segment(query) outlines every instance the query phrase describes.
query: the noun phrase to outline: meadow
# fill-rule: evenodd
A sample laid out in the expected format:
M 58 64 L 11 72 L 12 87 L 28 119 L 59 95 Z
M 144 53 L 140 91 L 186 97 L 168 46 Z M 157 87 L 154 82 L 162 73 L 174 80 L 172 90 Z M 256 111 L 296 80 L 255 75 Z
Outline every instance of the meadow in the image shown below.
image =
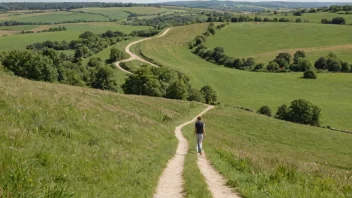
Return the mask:
M 143 53 L 163 66 L 178 70 L 189 75 L 192 85 L 198 88 L 205 84 L 211 85 L 216 91 L 218 95 L 218 99 L 221 104 L 236 106 L 241 106 L 253 109 L 259 109 L 261 106 L 268 105 L 275 113 L 278 106 L 285 104 L 289 105 L 292 100 L 301 98 L 308 100 L 322 109 L 322 124 L 344 129 L 352 130 L 352 124 L 349 119 L 352 106 L 350 102 L 352 85 L 351 82 L 351 75 L 339 73 L 318 74 L 318 80 L 307 80 L 301 79 L 303 73 L 258 73 L 236 70 L 222 67 L 208 62 L 191 53 L 186 42 L 193 40 L 195 36 L 204 32 L 209 24 L 197 24 L 174 28 L 164 37 L 146 41 L 141 44 L 141 49 Z M 338 40 L 345 40 L 342 38 L 335 38 Z M 303 40 L 303 36 L 301 43 L 308 42 Z M 257 49 L 261 50 L 258 46 Z
M 21 50 L 19 49 L 25 49 L 27 45 L 32 44 L 38 42 L 43 42 L 48 40 L 53 41 L 63 41 L 61 40 L 70 41 L 76 39 L 78 39 L 79 35 L 86 31 L 91 31 L 95 33 L 103 33 L 109 30 L 115 31 L 119 31 L 123 32 L 127 34 L 132 32 L 134 30 L 143 30 L 151 28 L 147 26 L 133 26 L 117 25 L 116 23 L 112 23 L 90 23 L 68 24 L 61 24 L 67 27 L 67 31 L 55 32 L 50 32 L 34 34 L 14 35 L 10 36 L 0 37 L 0 44 L 1 42 L 0 51 L 12 50 L 15 49 Z M 56 25 L 52 27 L 56 27 L 60 25 Z
M 110 21 L 107 17 L 99 15 L 86 13 L 71 12 L 61 11 L 57 11 L 53 12 L 37 13 L 32 14 L 12 15 L 4 16 L 0 17 L 0 21 L 14 21 L 23 22 L 42 23 L 61 23 L 67 21 L 85 20 L 94 21 Z
M 352 24 L 352 15 L 347 14 L 342 14 L 326 12 L 320 12 L 316 13 L 303 13 L 302 16 L 293 16 L 292 13 L 288 13 L 287 16 L 284 14 L 272 15 L 274 14 L 263 13 L 256 16 L 260 16 L 263 20 L 266 17 L 271 19 L 278 18 L 278 19 L 283 18 L 288 18 L 290 21 L 295 22 L 297 18 L 301 19 L 302 21 L 307 20 L 311 23 L 321 23 L 321 19 L 325 18 L 326 19 L 331 20 L 336 17 L 342 17 L 346 19 L 346 24 Z
M 125 95 L 85 88 L 31 81 L 16 77 L 0 74 L 0 143 L 0 183 L 2 196 L 11 197 L 152 197 L 158 180 L 168 160 L 174 155 L 176 147 L 176 138 L 174 138 L 174 127 L 179 124 L 190 119 L 197 113 L 204 109 L 203 105 L 195 103 L 157 98 Z
M 351 134 L 331 132 L 329 130 L 286 122 L 246 111 L 224 107 L 217 107 L 203 116 L 206 127 L 207 135 L 204 140 L 203 146 L 207 156 L 211 161 L 214 167 L 227 179 L 227 183 L 244 197 L 304 197 L 309 198 L 332 197 L 348 197 L 352 196 L 350 172 L 352 165 L 351 157 L 352 151 L 352 138 Z M 195 140 L 193 134 L 193 126 L 189 125 L 183 132 L 190 142 L 191 155 L 195 156 Z M 197 166 L 194 161 L 193 166 Z M 200 179 L 202 177 L 194 175 Z
M 168 14 L 176 12 L 186 12 L 186 10 L 167 8 L 162 8 L 164 7 L 159 8 L 155 7 L 118 7 L 116 8 L 82 8 L 73 10 L 73 11 L 77 11 L 89 13 L 103 14 L 107 16 L 109 16 L 109 18 L 114 19 L 121 20 L 127 18 L 130 14 L 126 12 L 129 12 L 134 13 L 140 15 L 153 15 L 154 17 L 158 15 L 159 14 Z
M 223 47 L 226 54 L 232 57 L 254 57 L 257 62 L 262 62 L 267 63 L 275 58 L 278 53 L 283 52 L 288 52 L 293 53 L 299 49 L 305 50 L 307 52 L 307 56 L 313 61 L 317 60 L 320 55 L 327 55 L 330 51 L 334 52 L 338 50 L 342 50 L 347 52 L 342 54 L 342 59 L 348 59 L 345 61 L 352 61 L 352 57 L 347 54 L 352 51 L 352 35 L 348 33 L 352 31 L 352 26 L 344 26 L 306 23 L 301 24 L 295 23 L 262 23 L 258 24 L 254 23 L 233 23 L 219 31 L 212 37 L 208 39 L 206 45 L 208 48 Z

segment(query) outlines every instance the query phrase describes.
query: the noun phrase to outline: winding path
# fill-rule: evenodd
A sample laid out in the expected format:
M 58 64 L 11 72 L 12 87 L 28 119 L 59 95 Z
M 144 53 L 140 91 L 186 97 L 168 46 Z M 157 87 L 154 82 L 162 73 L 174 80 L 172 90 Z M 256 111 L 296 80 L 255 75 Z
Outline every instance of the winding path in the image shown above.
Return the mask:
M 160 35 L 154 37 L 146 38 L 139 40 L 136 41 L 131 43 L 126 46 L 125 51 L 130 57 L 130 58 L 115 62 L 116 67 L 117 67 L 122 71 L 125 73 L 133 75 L 131 74 L 134 74 L 124 69 L 120 66 L 120 63 L 127 62 L 134 60 L 138 60 L 145 63 L 149 64 L 153 66 L 158 67 L 158 66 L 138 56 L 129 50 L 131 46 L 141 42 L 155 38 L 159 38 L 165 36 L 171 29 L 172 28 L 168 28 Z
M 182 198 L 184 190 L 183 187 L 183 175 L 185 155 L 187 154 L 188 148 L 188 143 L 186 139 L 182 134 L 182 128 L 187 125 L 195 122 L 198 116 L 201 116 L 213 108 L 213 106 L 207 106 L 207 108 L 193 119 L 176 127 L 175 131 L 175 135 L 179 141 L 176 153 L 172 159 L 168 162 L 167 166 L 159 180 L 158 184 L 154 198 Z M 225 181 L 221 175 L 212 167 L 204 155 L 198 157 L 198 165 L 203 175 L 214 198 L 239 198 L 230 188 L 226 186 Z

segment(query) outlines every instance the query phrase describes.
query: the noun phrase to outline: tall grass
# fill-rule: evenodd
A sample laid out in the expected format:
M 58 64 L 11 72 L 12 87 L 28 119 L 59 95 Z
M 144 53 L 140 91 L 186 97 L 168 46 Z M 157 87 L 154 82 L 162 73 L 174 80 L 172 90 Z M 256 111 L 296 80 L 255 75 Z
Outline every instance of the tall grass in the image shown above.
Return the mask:
M 244 197 L 305 197 L 309 198 L 318 197 L 352 197 L 351 156 L 352 135 L 348 134 L 328 131 L 328 130 L 281 121 L 241 110 L 218 107 L 203 116 L 207 127 L 207 138 L 203 146 L 212 164 L 227 180 L 227 185 L 233 187 Z M 187 131 L 191 132 L 191 127 L 188 127 Z
M 203 106 L 195 103 L 146 97 L 121 95 L 103 91 L 56 84 L 50 84 L 30 81 L 15 77 L 11 77 L 0 74 L 0 187 L 4 197 L 151 197 L 157 184 L 158 179 L 167 162 L 175 153 L 177 141 L 174 135 L 174 127 L 185 120 L 189 119 L 202 110 Z

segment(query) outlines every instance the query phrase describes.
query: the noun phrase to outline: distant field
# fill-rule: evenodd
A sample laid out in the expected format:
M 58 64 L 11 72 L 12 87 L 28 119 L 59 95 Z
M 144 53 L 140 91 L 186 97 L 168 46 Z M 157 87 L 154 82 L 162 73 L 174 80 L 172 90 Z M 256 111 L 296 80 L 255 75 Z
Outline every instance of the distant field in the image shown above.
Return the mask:
M 312 23 L 321 23 L 321 19 L 325 18 L 329 20 L 331 20 L 335 17 L 342 17 L 346 19 L 346 23 L 348 24 L 352 24 L 352 15 L 339 14 L 335 13 L 325 12 L 321 12 L 317 13 L 305 13 L 301 15 L 303 16 L 293 16 L 292 13 L 288 13 L 286 17 L 284 14 L 273 15 L 267 15 L 267 13 L 266 13 L 259 15 L 263 20 L 265 17 L 272 18 L 287 18 L 294 22 L 298 18 L 302 19 L 302 23 L 305 20 L 307 20 Z
M 4 16 L 0 17 L 0 21 L 7 21 L 11 20 L 21 22 L 32 22 L 53 23 L 57 22 L 74 21 L 79 20 L 100 21 L 108 21 L 110 20 L 106 17 L 100 15 L 84 13 L 68 12 L 63 11 L 60 11 L 56 12 L 51 12 L 39 13 L 27 14 L 8 16 Z
M 32 30 L 32 29 L 40 27 L 39 25 L 22 25 L 18 26 L 0 26 L 0 30 L 4 30 L 17 31 L 21 31 Z
M 316 198 L 325 197 L 350 197 L 352 192 L 345 189 L 352 185 L 352 181 L 347 176 L 351 170 L 352 162 L 350 157 L 352 153 L 352 135 L 328 130 L 281 121 L 241 110 L 224 107 L 216 107 L 202 117 L 207 127 L 207 135 L 203 143 L 204 149 L 213 166 L 228 180 L 228 184 L 235 188 L 244 197 L 288 197 Z M 189 125 L 183 132 L 189 140 L 191 151 L 195 152 L 195 139 L 193 135 L 193 125 Z
M 150 28 L 145 26 L 132 26 L 116 25 L 116 23 L 91 23 L 87 24 L 81 23 L 83 24 L 65 24 L 68 30 L 60 32 L 51 32 L 35 34 L 14 35 L 12 36 L 0 37 L 0 51 L 10 50 L 15 49 L 24 49 L 28 45 L 37 42 L 42 42 L 47 40 L 54 41 L 61 41 L 63 40 L 70 41 L 74 39 L 77 39 L 80 34 L 86 31 L 91 31 L 95 33 L 102 33 L 108 30 L 116 31 L 120 31 L 125 33 L 129 33 L 135 30 L 141 30 Z M 55 27 L 59 25 L 55 25 Z
M 206 44 L 209 48 L 222 47 L 225 49 L 225 53 L 233 57 L 245 57 L 254 56 L 260 54 L 267 54 L 274 51 L 276 54 L 270 55 L 273 59 L 277 55 L 275 51 L 277 51 L 289 49 L 302 48 L 323 47 L 335 45 L 339 45 L 352 44 L 352 34 L 349 33 L 352 31 L 352 26 L 322 25 L 324 24 L 308 24 L 286 23 L 262 23 L 258 24 L 252 23 L 234 23 L 217 32 L 217 34 L 209 39 L 208 39 Z
M 160 98 L 122 95 L 105 91 L 55 84 L 36 82 L 16 77 L 6 76 L 0 73 L 0 158 L 1 170 L 0 179 L 1 193 L 15 197 L 152 197 L 159 178 L 168 161 L 175 153 L 177 143 L 174 133 L 175 126 L 191 118 L 204 109 L 203 105 L 186 101 L 168 100 Z
M 254 109 L 258 109 L 264 105 L 269 105 L 275 113 L 278 106 L 284 104 L 289 104 L 292 100 L 301 98 L 306 99 L 321 108 L 323 113 L 322 120 L 323 125 L 329 125 L 338 128 L 343 128 L 352 130 L 352 124 L 349 117 L 352 107 L 350 99 L 352 96 L 352 75 L 339 73 L 333 74 L 318 74 L 318 80 L 307 80 L 301 79 L 302 73 L 277 74 L 269 73 L 258 73 L 235 70 L 222 67 L 208 62 L 191 53 L 187 46 L 187 42 L 191 40 L 198 34 L 204 32 L 208 25 L 206 24 L 198 24 L 174 28 L 164 37 L 143 42 L 141 48 L 144 54 L 164 66 L 184 72 L 191 78 L 191 82 L 194 86 L 199 88 L 204 85 L 211 85 L 217 91 L 221 104 L 248 107 Z M 254 45 L 253 40 L 259 40 L 252 35 L 252 40 L 247 40 L 248 46 L 244 45 L 241 49 L 246 53 L 250 51 L 255 53 L 256 49 L 262 51 L 262 47 Z M 240 33 L 234 32 L 228 43 L 244 43 L 244 41 L 235 35 Z M 272 41 L 267 43 L 268 48 L 276 48 L 276 42 Z M 309 34 L 300 43 L 311 43 Z M 338 35 L 334 37 L 336 41 L 346 40 L 346 38 L 339 38 Z M 236 24 L 223 30 L 225 31 L 233 27 L 241 25 Z M 339 33 L 346 37 L 346 32 Z M 251 26 L 251 24 L 243 24 L 243 26 Z M 274 28 L 275 30 L 280 31 L 280 28 Z M 344 26 L 346 29 L 351 27 Z M 254 35 L 258 33 L 251 33 Z
M 116 19 L 120 20 L 128 17 L 130 13 L 124 12 L 126 11 L 138 14 L 155 15 L 155 16 L 160 13 L 165 13 L 182 12 L 186 12 L 186 10 L 174 9 L 163 8 L 149 7 L 120 7 L 116 8 L 86 8 L 76 9 L 73 11 L 81 11 L 89 13 L 89 12 L 92 13 L 103 14 L 108 16 L 112 19 Z

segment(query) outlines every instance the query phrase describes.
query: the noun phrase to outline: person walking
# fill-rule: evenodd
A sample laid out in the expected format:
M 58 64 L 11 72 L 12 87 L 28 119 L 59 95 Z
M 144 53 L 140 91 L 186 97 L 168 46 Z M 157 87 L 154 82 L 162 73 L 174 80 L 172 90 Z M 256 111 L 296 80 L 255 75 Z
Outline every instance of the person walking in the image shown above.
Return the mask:
M 194 135 L 196 136 L 197 146 L 197 151 L 201 156 L 202 154 L 202 143 L 203 139 L 206 135 L 205 130 L 205 124 L 200 120 L 203 119 L 199 116 L 197 119 L 197 123 L 196 121 L 195 126 Z

